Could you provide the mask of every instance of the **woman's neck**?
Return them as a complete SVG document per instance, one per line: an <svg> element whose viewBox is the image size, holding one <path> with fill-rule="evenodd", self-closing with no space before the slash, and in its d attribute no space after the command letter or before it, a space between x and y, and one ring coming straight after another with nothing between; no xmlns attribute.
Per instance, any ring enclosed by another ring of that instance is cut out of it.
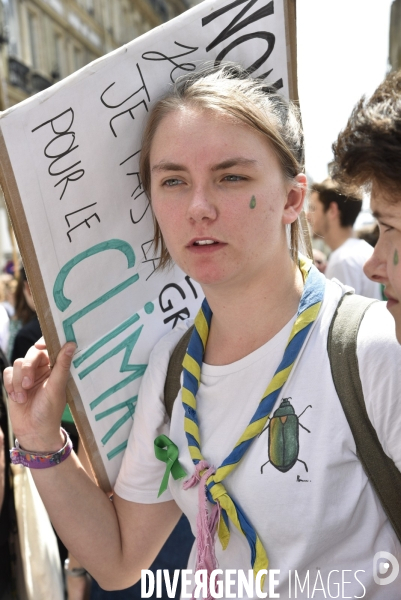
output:
<svg viewBox="0 0 401 600"><path fill-rule="evenodd" d="M303 281L301 272L292 262L282 270L277 269L267 277L253 282L247 282L240 289L237 285L234 289L215 289L205 290L208 301L213 314L204 360L207 364L216 365L230 364L246 356L266 343L280 331L296 313L303 289Z"/></svg>

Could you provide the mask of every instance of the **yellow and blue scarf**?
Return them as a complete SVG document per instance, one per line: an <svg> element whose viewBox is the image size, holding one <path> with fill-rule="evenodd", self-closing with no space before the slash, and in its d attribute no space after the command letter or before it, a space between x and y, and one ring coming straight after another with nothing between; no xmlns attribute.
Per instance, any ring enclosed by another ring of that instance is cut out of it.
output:
<svg viewBox="0 0 401 600"><path fill-rule="evenodd" d="M290 373L312 326L319 313L325 291L325 278L313 265L311 260L301 257L299 261L299 266L305 283L294 324L282 359L251 420L230 454L216 470L210 468L202 455L196 399L201 377L201 367L208 337L212 315L213 314L205 298L195 319L194 328L183 363L183 378L182 401L185 412L184 425L190 454L195 467L195 478L187 487L199 482L206 487L206 497L218 510L218 516L214 517L223 549L227 547L230 538L229 523L230 520L245 537L251 549L251 563L255 576L259 570L268 568L268 560L266 552L254 528L239 505L228 493L222 482L236 467L253 441L262 431ZM199 559L199 541L198 543L198 563L203 564L206 562ZM198 511L206 510L200 506ZM212 544L214 534L212 531Z"/></svg>

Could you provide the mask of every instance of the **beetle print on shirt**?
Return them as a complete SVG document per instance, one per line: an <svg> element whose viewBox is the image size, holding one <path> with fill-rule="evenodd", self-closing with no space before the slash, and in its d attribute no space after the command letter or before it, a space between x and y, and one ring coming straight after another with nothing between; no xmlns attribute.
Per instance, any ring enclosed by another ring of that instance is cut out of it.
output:
<svg viewBox="0 0 401 600"><path fill-rule="evenodd" d="M301 462L304 466L307 473L309 471L306 463L298 458L299 452L299 428L300 426L309 433L311 432L300 423L299 419L308 408L313 408L309 404L299 416L296 415L293 407L290 402L291 398L283 398L280 405L275 411L272 418L269 419L267 425L261 433L268 428L268 452L269 460L260 467L262 475L264 467L269 463L274 467L283 473L287 472L294 466L296 462Z"/></svg>

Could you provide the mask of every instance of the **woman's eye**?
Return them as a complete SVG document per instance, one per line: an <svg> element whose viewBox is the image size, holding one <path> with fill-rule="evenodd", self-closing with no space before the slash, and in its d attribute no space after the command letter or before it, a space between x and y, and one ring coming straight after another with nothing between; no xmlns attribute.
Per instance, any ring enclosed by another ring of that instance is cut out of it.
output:
<svg viewBox="0 0 401 600"><path fill-rule="evenodd" d="M236 175L228 175L224 177L224 180L232 182L240 181L244 180L244 177Z"/></svg>
<svg viewBox="0 0 401 600"><path fill-rule="evenodd" d="M168 187L171 187L179 185L183 181L175 178L171 178L163 182L163 186L164 185Z"/></svg>

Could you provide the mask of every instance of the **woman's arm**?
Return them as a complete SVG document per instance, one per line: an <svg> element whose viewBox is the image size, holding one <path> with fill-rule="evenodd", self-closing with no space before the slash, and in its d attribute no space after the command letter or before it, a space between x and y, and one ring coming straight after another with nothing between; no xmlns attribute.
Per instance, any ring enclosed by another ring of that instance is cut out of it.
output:
<svg viewBox="0 0 401 600"><path fill-rule="evenodd" d="M34 480L51 520L64 544L81 564L88 570L104 589L124 589L139 580L141 569L148 568L179 519L180 511L173 501L149 505L129 502L115 495L113 502L91 481L74 452L65 461L55 466L43 469L31 469ZM16 361L13 368L6 369L4 373L4 384L11 399L10 414L15 435L24 449L41 453L58 451L65 442L60 427L61 416L66 402L66 386L75 345L68 343L61 349L54 367L50 368L49 359L43 343L39 343L30 350L25 358Z"/></svg>
<svg viewBox="0 0 401 600"><path fill-rule="evenodd" d="M115 495L112 502L90 479L73 453L69 458L59 465L48 469L33 471L34 479L52 522L64 544L79 562L96 580L102 588L111 590L128 588L140 578L140 571L150 566L178 521L181 513L174 501L148 505L129 502Z"/></svg>

